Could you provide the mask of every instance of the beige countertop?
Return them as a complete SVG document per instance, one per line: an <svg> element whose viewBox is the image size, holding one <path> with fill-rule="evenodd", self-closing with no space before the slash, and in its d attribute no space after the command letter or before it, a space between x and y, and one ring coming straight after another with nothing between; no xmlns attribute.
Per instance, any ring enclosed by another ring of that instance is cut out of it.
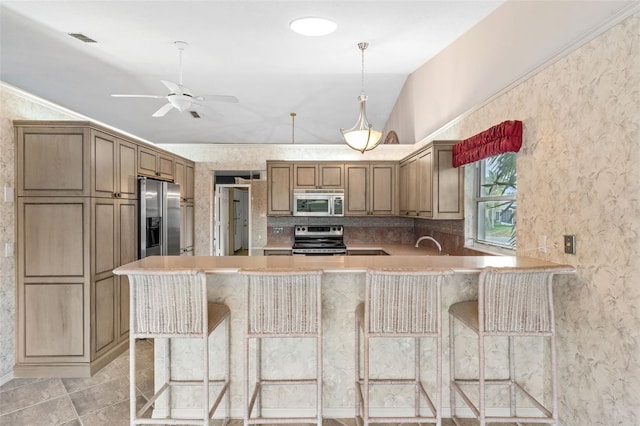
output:
<svg viewBox="0 0 640 426"><path fill-rule="evenodd" d="M453 269L455 273L477 273L485 267L546 268L557 268L559 273L570 273L575 271L574 267L567 265L562 265L528 257L514 256L459 256L394 255L390 256L153 256L124 265L114 270L116 274L122 275L144 271L163 270L202 270L209 274L220 273L236 273L241 269L265 268L269 269L290 268L317 268L329 272L346 272L361 273L372 267L419 268L448 268Z"/></svg>

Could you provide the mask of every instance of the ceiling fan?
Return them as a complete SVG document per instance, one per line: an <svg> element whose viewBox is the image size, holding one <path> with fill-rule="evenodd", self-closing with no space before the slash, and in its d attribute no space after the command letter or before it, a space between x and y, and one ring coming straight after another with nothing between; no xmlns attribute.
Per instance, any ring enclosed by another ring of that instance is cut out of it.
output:
<svg viewBox="0 0 640 426"><path fill-rule="evenodd" d="M169 89L169 94L165 96L155 95L119 94L112 94L113 97L148 98L167 99L168 103L164 105L151 115L154 117L162 117L173 108L177 109L178 111L182 112L191 108L195 105L200 105L200 102L209 101L214 101L232 103L238 103L238 99L234 96L220 95L203 95L197 96L193 95L189 89L182 85L183 78L182 55L189 43L181 41L173 42L179 51L179 83L162 80L160 81Z"/></svg>

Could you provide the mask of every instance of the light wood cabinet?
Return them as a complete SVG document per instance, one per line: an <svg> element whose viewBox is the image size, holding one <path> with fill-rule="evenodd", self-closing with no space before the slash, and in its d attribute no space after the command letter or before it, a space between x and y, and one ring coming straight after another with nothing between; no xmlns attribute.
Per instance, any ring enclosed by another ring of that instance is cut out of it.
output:
<svg viewBox="0 0 640 426"><path fill-rule="evenodd" d="M17 377L41 374L45 377L68 372L52 371L39 367L53 364L90 363L90 340L89 313L90 283L92 266L90 262L91 204L89 197L18 197L17 208L17 238L19 249L17 253L17 272L18 276L16 313L18 331L15 373Z"/></svg>
<svg viewBox="0 0 640 426"><path fill-rule="evenodd" d="M391 162L362 162L345 164L345 215L359 216L376 215L395 215L397 210L396 203L396 164Z"/></svg>
<svg viewBox="0 0 640 426"><path fill-rule="evenodd" d="M138 175L150 177L165 180L174 180L174 157L168 154L147 147L139 146L138 149L138 167L137 169Z"/></svg>
<svg viewBox="0 0 640 426"><path fill-rule="evenodd" d="M268 196L267 205L267 215L291 216L293 212L292 200L293 178L293 164L282 162L271 162L267 161L267 192Z"/></svg>
<svg viewBox="0 0 640 426"><path fill-rule="evenodd" d="M193 256L194 246L194 203L187 203L183 202L181 205L181 221L180 240L181 238L180 253L181 256Z"/></svg>
<svg viewBox="0 0 640 426"><path fill-rule="evenodd" d="M176 158L175 161L175 165L174 182L180 185L181 198L181 202L194 202L194 163Z"/></svg>
<svg viewBox="0 0 640 426"><path fill-rule="evenodd" d="M137 181L136 158L137 146L133 143L118 138L112 135L95 130L91 130L92 182L92 196L99 197L137 199Z"/></svg>
<svg viewBox="0 0 640 426"><path fill-rule="evenodd" d="M294 188L305 189L340 189L344 188L344 165L340 163L302 163L294 163L293 175L294 177Z"/></svg>
<svg viewBox="0 0 640 426"><path fill-rule="evenodd" d="M434 141L424 148L401 162L400 188L400 198L402 206L400 214L435 219L464 219L463 199L464 191L463 186L464 178L463 169L452 167L452 148L456 141ZM416 200L415 209L410 202L412 198ZM415 164L415 172L410 168L410 164Z"/></svg>
<svg viewBox="0 0 640 426"><path fill-rule="evenodd" d="M51 122L45 122L37 126L28 125L16 127L17 150L17 169L23 171L16 175L18 196L90 196L90 167L91 149L88 142L90 138L89 134L90 130L79 123L71 125L57 127ZM29 121L24 124L38 123Z"/></svg>

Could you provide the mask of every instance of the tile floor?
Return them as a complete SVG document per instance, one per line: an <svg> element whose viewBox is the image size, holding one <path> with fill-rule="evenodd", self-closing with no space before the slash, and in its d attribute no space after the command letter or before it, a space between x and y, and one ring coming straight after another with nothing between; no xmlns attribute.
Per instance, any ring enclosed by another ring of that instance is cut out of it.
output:
<svg viewBox="0 0 640 426"><path fill-rule="evenodd" d="M91 378L73 379L15 379L0 387L0 426L129 426L129 359L127 351ZM153 393L153 346L151 341L139 341L137 349L137 373L136 377L138 388L137 406L141 407ZM355 426L355 419L326 419L323 426ZM229 426L242 426L242 420L232 420ZM450 419L443 419L443 426L454 426ZM465 422L465 426L477 424L474 422Z"/></svg>
<svg viewBox="0 0 640 426"><path fill-rule="evenodd" d="M0 426L90 426L107 425L112 426L129 425L129 360L127 351L92 377L79 379L15 379L0 387ZM138 369L137 373L138 395L138 406L144 404L153 391L153 344L149 341L139 341L137 352Z"/></svg>

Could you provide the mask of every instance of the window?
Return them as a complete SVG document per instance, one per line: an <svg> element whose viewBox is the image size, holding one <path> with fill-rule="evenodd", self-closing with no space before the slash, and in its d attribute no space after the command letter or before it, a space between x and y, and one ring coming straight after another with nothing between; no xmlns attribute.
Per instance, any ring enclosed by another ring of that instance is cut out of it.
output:
<svg viewBox="0 0 640 426"><path fill-rule="evenodd" d="M510 249L516 249L516 185L517 181L516 162L516 153L509 152L484 159L477 163L476 170L475 220L475 243Z"/></svg>

